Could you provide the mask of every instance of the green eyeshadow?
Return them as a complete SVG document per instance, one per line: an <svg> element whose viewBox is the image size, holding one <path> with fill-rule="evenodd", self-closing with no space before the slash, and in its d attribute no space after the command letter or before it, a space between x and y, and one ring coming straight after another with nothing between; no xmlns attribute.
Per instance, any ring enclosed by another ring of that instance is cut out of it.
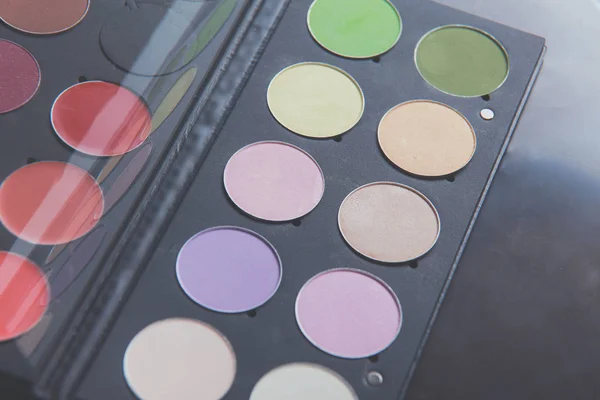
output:
<svg viewBox="0 0 600 400"><path fill-rule="evenodd" d="M308 26L312 36L322 47L335 54L350 58L369 58L377 56L386 52L394 46L400 37L402 29L402 23L400 15L392 3L386 0L316 0L309 9L308 16Z"/></svg>
<svg viewBox="0 0 600 400"><path fill-rule="evenodd" d="M488 34L474 28L463 26L445 26L428 33L417 46L415 58L418 70L426 81L439 90L448 94L464 97L474 97L487 95L498 89L505 81L509 73L509 59L507 53L500 43Z"/></svg>

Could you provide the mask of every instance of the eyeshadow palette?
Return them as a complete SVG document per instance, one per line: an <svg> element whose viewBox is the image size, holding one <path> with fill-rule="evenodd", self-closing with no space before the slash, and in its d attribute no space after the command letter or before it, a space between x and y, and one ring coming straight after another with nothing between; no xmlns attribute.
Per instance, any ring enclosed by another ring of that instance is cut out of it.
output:
<svg viewBox="0 0 600 400"><path fill-rule="evenodd" d="M545 40L429 1L388 0L209 0L64 0L43 19L30 1L7 0L0 9L0 124L6 156L0 163L0 379L21 384L43 399L292 399L389 399L402 398L480 209L542 64Z"/></svg>

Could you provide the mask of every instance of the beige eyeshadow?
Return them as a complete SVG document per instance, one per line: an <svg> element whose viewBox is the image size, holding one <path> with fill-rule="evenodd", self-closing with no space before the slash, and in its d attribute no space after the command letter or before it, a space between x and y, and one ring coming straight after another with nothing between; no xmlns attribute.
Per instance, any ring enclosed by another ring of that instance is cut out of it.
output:
<svg viewBox="0 0 600 400"><path fill-rule="evenodd" d="M277 367L262 377L253 390L250 396L250 400L357 400L358 398L350 384L342 377L335 372L321 365L306 363L293 363Z"/></svg>
<svg viewBox="0 0 600 400"><path fill-rule="evenodd" d="M380 122L378 133L380 147L389 160L397 166L405 171L415 175L427 177L440 177L450 175L465 167L473 157L476 147L476 138L474 130L466 118L460 113L447 105L427 100L419 100L400 104L389 110Z"/></svg>
<svg viewBox="0 0 600 400"><path fill-rule="evenodd" d="M180 400L219 400L228 392L234 380L236 371L236 359L233 349L225 337L213 327L199 321L180 318L173 318L156 322L148 326L136 335L127 348L124 358L124 374L129 387L142 400L153 400L175 399Z"/></svg>
<svg viewBox="0 0 600 400"><path fill-rule="evenodd" d="M437 240L440 232L440 221L439 216L433 204L422 194L416 190L407 186L390 182L376 182L361 187L349 194L340 207L338 218L339 228L344 238L353 249L362 255L376 261L387 263L401 263L411 261L424 255L433 247Z"/></svg>

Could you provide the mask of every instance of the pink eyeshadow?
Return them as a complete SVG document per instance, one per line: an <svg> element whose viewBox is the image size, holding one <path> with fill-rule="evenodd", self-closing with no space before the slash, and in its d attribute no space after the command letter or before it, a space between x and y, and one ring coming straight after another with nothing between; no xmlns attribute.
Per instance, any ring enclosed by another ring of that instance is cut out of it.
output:
<svg viewBox="0 0 600 400"><path fill-rule="evenodd" d="M26 104L35 94L40 86L41 76L39 65L33 56L26 49L15 43L0 38L0 114L12 111Z"/></svg>
<svg viewBox="0 0 600 400"><path fill-rule="evenodd" d="M224 176L224 182L227 193L233 202L243 211L250 215L263 220L280 222L292 220L306 215L316 207L322 197L324 190L324 179L322 171L316 161L309 155L298 147L282 142L258 142L245 147L232 156L225 169Z"/></svg>
<svg viewBox="0 0 600 400"><path fill-rule="evenodd" d="M318 348L334 356L353 359L369 357L381 352L393 343L399 333L402 323L402 313L400 304L395 294L381 279L362 271L350 269L338 269L324 272L310 279L299 293L296 304L296 317L300 328L309 341Z"/></svg>

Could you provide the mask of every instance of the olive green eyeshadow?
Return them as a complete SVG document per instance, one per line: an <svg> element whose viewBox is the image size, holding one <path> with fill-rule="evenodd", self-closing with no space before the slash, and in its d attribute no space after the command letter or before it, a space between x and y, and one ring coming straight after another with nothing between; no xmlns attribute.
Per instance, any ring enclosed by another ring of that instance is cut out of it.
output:
<svg viewBox="0 0 600 400"><path fill-rule="evenodd" d="M505 81L509 73L509 60L506 51L498 41L486 33L471 27L461 26L445 26L426 34L417 46L415 58L418 70L426 81L439 90L448 94L464 97L474 97L487 95L500 88Z"/></svg>

